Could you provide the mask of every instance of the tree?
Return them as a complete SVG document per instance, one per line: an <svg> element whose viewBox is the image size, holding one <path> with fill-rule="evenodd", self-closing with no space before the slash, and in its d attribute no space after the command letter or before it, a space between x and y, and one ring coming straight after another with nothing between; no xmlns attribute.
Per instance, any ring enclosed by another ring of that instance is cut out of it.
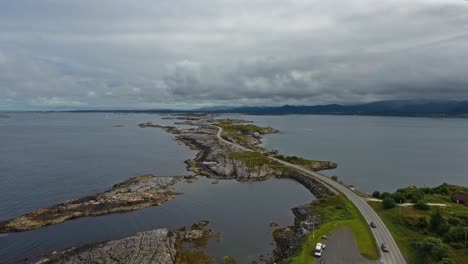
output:
<svg viewBox="0 0 468 264"><path fill-rule="evenodd" d="M448 184L447 183L443 183L443 184L434 188L433 187L433 191L434 193L443 194L449 194L450 192L448 186Z"/></svg>
<svg viewBox="0 0 468 264"><path fill-rule="evenodd" d="M392 196L395 202L397 203L401 203L405 202L406 198L404 194L400 192L395 192Z"/></svg>
<svg viewBox="0 0 468 264"><path fill-rule="evenodd" d="M448 218L448 222L450 225L457 226L462 226L464 223L465 222L461 219L455 216L451 216Z"/></svg>
<svg viewBox="0 0 468 264"><path fill-rule="evenodd" d="M417 209L422 210L428 210L430 209L429 205L423 202L423 201L419 201L413 206Z"/></svg>
<svg viewBox="0 0 468 264"><path fill-rule="evenodd" d="M421 217L419 217L416 226L421 229L426 229L429 225L429 221L428 223L427 217L423 216Z"/></svg>
<svg viewBox="0 0 468 264"><path fill-rule="evenodd" d="M444 225L446 225L446 221L443 217L440 211L441 210L438 210L431 215L430 223L430 227L433 232L439 232Z"/></svg>
<svg viewBox="0 0 468 264"><path fill-rule="evenodd" d="M372 193L372 197L376 198L380 198L380 194L381 195L379 191L375 191Z"/></svg>
<svg viewBox="0 0 468 264"><path fill-rule="evenodd" d="M388 209L395 207L396 203L395 203L394 199L393 199L389 197L388 197L384 199L383 200L382 202L383 208Z"/></svg>
<svg viewBox="0 0 468 264"><path fill-rule="evenodd" d="M383 199L387 198L387 197L391 196L391 194L387 192L383 192L380 194L380 198Z"/></svg>
<svg viewBox="0 0 468 264"><path fill-rule="evenodd" d="M413 244L416 249L423 255L428 255L433 257L437 260L441 260L448 257L449 256L448 249L443 243L441 240L433 237L426 237L421 241Z"/></svg>

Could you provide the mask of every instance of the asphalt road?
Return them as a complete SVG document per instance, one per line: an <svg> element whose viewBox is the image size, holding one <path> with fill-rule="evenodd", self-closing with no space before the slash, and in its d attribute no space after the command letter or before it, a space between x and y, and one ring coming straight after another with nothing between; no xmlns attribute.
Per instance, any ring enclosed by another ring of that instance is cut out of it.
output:
<svg viewBox="0 0 468 264"><path fill-rule="evenodd" d="M327 246L322 253L322 255L319 259L317 256L315 263L318 264L377 264L377 262L368 260L361 256L357 247L354 240L354 236L352 232L347 229L342 228L333 232L333 234L326 240L321 241Z"/></svg>
<svg viewBox="0 0 468 264"><path fill-rule="evenodd" d="M389 264L405 264L406 262L397 245L391 234L383 222L377 214L364 199L360 197L348 188L333 180L316 172L304 168L275 158L270 156L269 158L285 165L296 169L334 188L344 194L357 208L361 213L367 222L367 223L374 222L377 226L377 228L370 228L374 236L381 254L380 263ZM217 137L224 142L245 151L253 151L249 149L226 140L221 137L222 132L222 128L215 126L218 128ZM382 243L386 244L390 252L382 252L380 247Z"/></svg>

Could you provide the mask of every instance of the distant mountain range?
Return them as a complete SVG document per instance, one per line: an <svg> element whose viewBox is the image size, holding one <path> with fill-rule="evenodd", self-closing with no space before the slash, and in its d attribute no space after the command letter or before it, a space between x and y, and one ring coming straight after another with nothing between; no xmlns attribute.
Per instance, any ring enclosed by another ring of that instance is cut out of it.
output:
<svg viewBox="0 0 468 264"><path fill-rule="evenodd" d="M468 101L380 101L370 103L347 105L334 104L309 106L303 105L288 105L273 107L248 107L226 108L198 109L198 111L202 111L220 113L232 113L255 114L273 115L296 114L324 114L347 115L389 115L408 116L447 115L451 116L456 115L458 116L468 114Z"/></svg>
<svg viewBox="0 0 468 264"><path fill-rule="evenodd" d="M410 101L381 101L369 103L347 105L333 104L308 106L304 105L265 106L251 106L239 107L219 106L187 110L156 109L150 110L78 110L73 112L135 112L158 113L204 112L209 113L232 113L262 115L277 115L300 114L352 115L368 115L391 116L433 116L448 117L453 116L468 117L468 101Z"/></svg>

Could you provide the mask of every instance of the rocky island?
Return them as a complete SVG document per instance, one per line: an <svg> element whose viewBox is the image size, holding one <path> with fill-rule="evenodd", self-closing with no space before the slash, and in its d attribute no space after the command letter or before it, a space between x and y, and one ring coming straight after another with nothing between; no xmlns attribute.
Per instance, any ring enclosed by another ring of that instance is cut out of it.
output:
<svg viewBox="0 0 468 264"><path fill-rule="evenodd" d="M97 216L112 213L129 211L162 204L163 203L174 198L178 193L173 189L174 184L182 180L192 179L193 176L158 177L151 175L144 175L135 177L121 183L116 184L109 190L104 192L59 204L46 208L42 208L17 218L0 223L0 233L17 232L25 231L35 229L48 225L55 224L68 220L86 216Z"/></svg>

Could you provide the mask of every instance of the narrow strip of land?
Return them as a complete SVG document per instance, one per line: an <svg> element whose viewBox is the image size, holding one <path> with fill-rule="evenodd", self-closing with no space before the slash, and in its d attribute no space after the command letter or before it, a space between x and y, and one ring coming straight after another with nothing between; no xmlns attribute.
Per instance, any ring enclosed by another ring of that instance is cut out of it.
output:
<svg viewBox="0 0 468 264"><path fill-rule="evenodd" d="M367 202L352 191L339 183L329 178L318 173L276 158L269 156L269 158L280 163L298 170L334 188L342 193L355 205L368 223L373 222L377 225L377 228L373 228L371 229L374 236L379 247L384 242L390 251L382 253L380 259L381 263L404 264L406 262L396 243L391 234L383 222L374 210L370 206ZM223 142L231 145L244 151L252 151L252 150L229 141L223 139L221 135L223 131L221 127L216 126L218 129L217 138Z"/></svg>

